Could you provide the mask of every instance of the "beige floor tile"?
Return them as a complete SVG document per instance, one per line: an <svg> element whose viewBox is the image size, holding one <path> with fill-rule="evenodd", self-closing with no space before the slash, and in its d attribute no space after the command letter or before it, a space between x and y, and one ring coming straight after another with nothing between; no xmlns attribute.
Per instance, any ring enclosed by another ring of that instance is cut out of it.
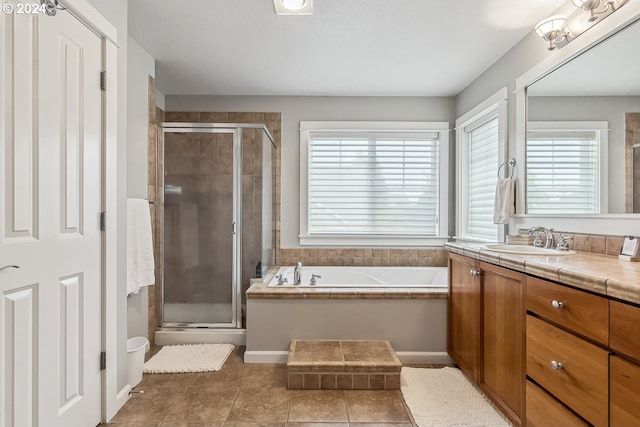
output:
<svg viewBox="0 0 640 427"><path fill-rule="evenodd" d="M176 374L144 374L142 382L134 389L139 390L145 390L145 394L147 392L146 388L153 387L160 387L167 386L175 388L180 387L186 387L192 384L199 374L197 373L180 373Z"/></svg>
<svg viewBox="0 0 640 427"><path fill-rule="evenodd" d="M257 422L226 422L225 424L224 422L224 427L285 427L287 423L279 423Z"/></svg>
<svg viewBox="0 0 640 427"><path fill-rule="evenodd" d="M242 387L243 390L248 389L253 389L264 390L269 388L274 389L286 388L287 382L287 369L285 364L253 364L245 377Z"/></svg>
<svg viewBox="0 0 640 427"><path fill-rule="evenodd" d="M377 390L373 391L344 391L347 399L350 422L409 422L410 418L405 408L400 391L390 391Z"/></svg>
<svg viewBox="0 0 640 427"><path fill-rule="evenodd" d="M181 399L164 419L166 421L225 421L233 404L238 390L231 390L229 391L216 391L193 393L185 393Z"/></svg>
<svg viewBox="0 0 640 427"><path fill-rule="evenodd" d="M273 389L244 389L243 386L235 402L227 419L229 421L286 422L288 414L291 392L283 388Z"/></svg>
<svg viewBox="0 0 640 427"><path fill-rule="evenodd" d="M159 427L221 427L225 426L223 422L164 422L159 425Z"/></svg>
<svg viewBox="0 0 640 427"><path fill-rule="evenodd" d="M159 427L161 423L155 422L134 422L114 423L112 422L105 425L116 427ZM101 427L104 424L100 424Z"/></svg>
<svg viewBox="0 0 640 427"><path fill-rule="evenodd" d="M119 411L112 421L113 423L163 421L165 417L171 409L179 400L184 393L184 389L177 389L169 387L157 387L146 390L144 394L133 394L129 400Z"/></svg>
<svg viewBox="0 0 640 427"><path fill-rule="evenodd" d="M289 412L289 422L349 422L345 397L343 391L321 390L301 390L292 392L291 404Z"/></svg>
<svg viewBox="0 0 640 427"><path fill-rule="evenodd" d="M314 422L304 422L302 423L290 422L286 425L289 427L348 427L351 425L348 423L336 423Z"/></svg>

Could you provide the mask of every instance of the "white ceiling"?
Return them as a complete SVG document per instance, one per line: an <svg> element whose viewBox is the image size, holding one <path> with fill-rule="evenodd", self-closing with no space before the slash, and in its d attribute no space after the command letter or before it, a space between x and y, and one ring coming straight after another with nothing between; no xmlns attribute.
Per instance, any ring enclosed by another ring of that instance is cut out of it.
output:
<svg viewBox="0 0 640 427"><path fill-rule="evenodd" d="M166 94L203 95L313 95L336 96L455 96L534 28L538 21L550 15L567 0L315 0L313 16L276 16L272 0L129 0L129 34L157 60L156 77L158 89Z"/></svg>

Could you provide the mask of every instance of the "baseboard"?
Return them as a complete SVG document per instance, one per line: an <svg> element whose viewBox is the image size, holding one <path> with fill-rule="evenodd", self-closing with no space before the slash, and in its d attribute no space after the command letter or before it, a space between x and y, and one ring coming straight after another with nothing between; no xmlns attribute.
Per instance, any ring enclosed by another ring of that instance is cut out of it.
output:
<svg viewBox="0 0 640 427"><path fill-rule="evenodd" d="M400 351L396 351L396 355L403 364L453 364L454 362L448 354L447 352L422 352Z"/></svg>
<svg viewBox="0 0 640 427"><path fill-rule="evenodd" d="M117 408L116 413L123 407L125 403L129 400L130 396L131 387L130 384L126 384L118 394L117 393L116 400L116 406Z"/></svg>
<svg viewBox="0 0 640 427"><path fill-rule="evenodd" d="M159 330L155 332L155 341L156 345L171 345L188 344L211 343L228 343L239 346L246 345L246 329L240 329L223 330L219 329L206 329L186 330Z"/></svg>
<svg viewBox="0 0 640 427"><path fill-rule="evenodd" d="M447 352L426 352L396 351L396 355L403 364L452 364L454 363ZM287 363L288 351L245 351L244 358L244 363Z"/></svg>
<svg viewBox="0 0 640 427"><path fill-rule="evenodd" d="M245 363L285 363L287 362L289 351L245 351L244 358Z"/></svg>

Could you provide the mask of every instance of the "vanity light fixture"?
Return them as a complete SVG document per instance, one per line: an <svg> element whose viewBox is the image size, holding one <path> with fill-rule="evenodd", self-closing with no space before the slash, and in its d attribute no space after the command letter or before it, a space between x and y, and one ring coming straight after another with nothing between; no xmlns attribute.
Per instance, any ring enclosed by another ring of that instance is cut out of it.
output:
<svg viewBox="0 0 640 427"><path fill-rule="evenodd" d="M313 0L274 0L274 5L276 14L281 15L313 15Z"/></svg>
<svg viewBox="0 0 640 427"><path fill-rule="evenodd" d="M540 37L549 42L548 50L552 50L556 49L557 45L563 42L568 42L571 34L566 28L566 17L562 15L554 15L539 22L536 26L535 30Z"/></svg>
<svg viewBox="0 0 640 427"><path fill-rule="evenodd" d="M615 1L606 1L604 2L600 0L572 0L573 4L577 7L585 11L590 12L591 16L588 22L592 22L598 19L598 15L606 14L615 11L617 8ZM602 9L598 9L602 4Z"/></svg>

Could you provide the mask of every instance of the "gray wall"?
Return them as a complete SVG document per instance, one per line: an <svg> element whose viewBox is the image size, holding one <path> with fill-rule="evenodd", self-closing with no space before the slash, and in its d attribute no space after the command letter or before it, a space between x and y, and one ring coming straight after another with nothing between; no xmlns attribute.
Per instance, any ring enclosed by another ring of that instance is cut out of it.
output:
<svg viewBox="0 0 640 427"><path fill-rule="evenodd" d="M117 55L118 81L117 117L118 127L117 167L118 171L117 192L118 205L117 210L118 243L117 278L118 293L117 302L117 325L118 347L117 352L118 376L117 387L119 391L127 385L126 343L127 335L126 270L126 223L127 165L127 20L128 13L127 8L127 0L88 0L91 5L116 27L119 46Z"/></svg>
<svg viewBox="0 0 640 427"><path fill-rule="evenodd" d="M149 103L149 76L155 77L155 59L147 52L132 38L128 36L127 47L127 83L128 87L127 96L127 196L133 198L148 198L148 177ZM148 338L148 287L142 287L138 293L127 296L127 337L143 336Z"/></svg>
<svg viewBox="0 0 640 427"><path fill-rule="evenodd" d="M350 120L373 121L448 121L452 127L455 119L455 105L454 98L438 97L328 97L288 96L186 96L166 95L166 111L282 112L281 181L281 231L280 248L299 248L299 155L299 122L304 120L317 121L346 121ZM449 224L453 225L454 209L450 209ZM454 140L452 136L450 143L453 148ZM450 204L452 208L453 196Z"/></svg>
<svg viewBox="0 0 640 427"><path fill-rule="evenodd" d="M610 213L624 213L624 187L625 174L624 163L625 131L624 114L628 112L640 112L640 96L635 96L561 97L528 97L528 119L538 121L607 121L609 126L608 141L608 207Z"/></svg>

